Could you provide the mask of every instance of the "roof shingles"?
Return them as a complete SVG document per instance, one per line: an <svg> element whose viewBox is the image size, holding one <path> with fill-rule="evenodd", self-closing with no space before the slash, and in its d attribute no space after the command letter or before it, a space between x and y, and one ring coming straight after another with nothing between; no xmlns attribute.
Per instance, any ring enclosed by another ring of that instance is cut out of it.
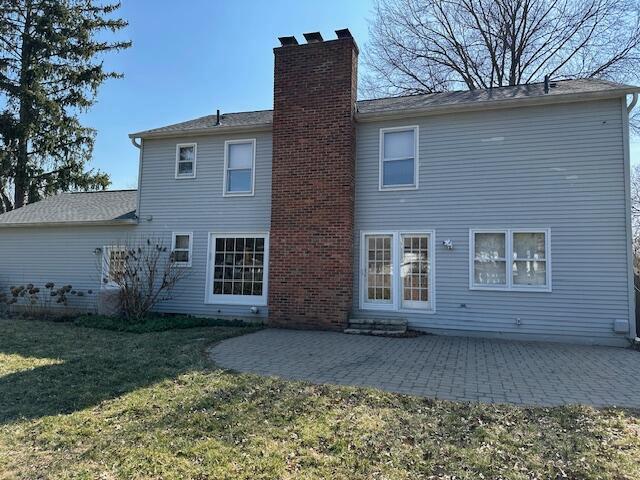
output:
<svg viewBox="0 0 640 480"><path fill-rule="evenodd" d="M504 102L511 100L524 101L542 97L550 99L567 96L613 92L639 92L640 88L599 79L579 79L573 80L552 81L549 92L545 93L543 83L485 89L470 91L460 91L382 98L357 101L357 110L359 114L382 114L396 112L460 107ZM218 128L267 127L272 123L273 110L227 113L221 115L219 124L217 124L217 115L210 115L179 123L131 134L132 138L160 136L170 136L182 134L212 132Z"/></svg>
<svg viewBox="0 0 640 480"><path fill-rule="evenodd" d="M62 193L25 206L21 208L0 215L0 226L19 226L57 224L73 224L130 223L136 219L137 190L117 190L113 191Z"/></svg>

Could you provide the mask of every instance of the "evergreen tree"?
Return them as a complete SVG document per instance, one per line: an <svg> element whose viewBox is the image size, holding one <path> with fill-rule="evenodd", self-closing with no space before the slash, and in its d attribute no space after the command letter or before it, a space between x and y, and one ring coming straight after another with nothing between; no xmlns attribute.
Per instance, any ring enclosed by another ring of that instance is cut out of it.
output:
<svg viewBox="0 0 640 480"><path fill-rule="evenodd" d="M0 0L0 135L0 213L17 208L51 194L72 189L91 190L106 188L111 183L107 174L85 168L91 157L96 131L81 125L78 116L95 103L98 88L107 78L120 78L122 74L105 71L100 57L107 52L127 49L132 43L125 41L108 41L104 37L119 31L128 24L125 20L112 16L120 8L120 3L106 4L93 0Z"/></svg>

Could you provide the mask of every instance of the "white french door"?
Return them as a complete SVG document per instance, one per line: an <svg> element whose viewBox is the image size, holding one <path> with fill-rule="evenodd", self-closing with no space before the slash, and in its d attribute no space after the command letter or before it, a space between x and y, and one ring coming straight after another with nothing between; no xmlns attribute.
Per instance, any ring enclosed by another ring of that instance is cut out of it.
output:
<svg viewBox="0 0 640 480"><path fill-rule="evenodd" d="M394 246L395 234L366 234L364 237L363 254L365 261L363 288L363 294L364 302L368 308L388 308L395 305L393 259L395 255Z"/></svg>
<svg viewBox="0 0 640 480"><path fill-rule="evenodd" d="M433 231L401 232L364 232L361 236L361 309L428 311L434 311L434 245L435 235Z"/></svg>

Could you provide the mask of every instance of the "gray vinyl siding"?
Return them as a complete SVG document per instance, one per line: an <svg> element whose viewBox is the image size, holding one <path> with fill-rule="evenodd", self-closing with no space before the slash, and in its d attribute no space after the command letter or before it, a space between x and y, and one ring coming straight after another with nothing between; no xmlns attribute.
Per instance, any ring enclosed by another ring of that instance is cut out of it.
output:
<svg viewBox="0 0 640 480"><path fill-rule="evenodd" d="M436 230L435 314L360 311L359 273L355 275L354 311L358 315L394 316L407 318L411 327L434 332L463 332L550 339L623 344L625 336L613 332L614 319L629 320L629 306L622 108L620 98L602 101L443 115L359 125L357 132L357 160L355 220L355 271L360 272L360 235L363 230ZM552 270L552 292L477 291L469 289L469 231L474 228L549 228ZM404 191L378 191L379 128L419 124L419 189ZM452 239L454 246L450 252L441 245L445 239Z"/></svg>
<svg viewBox="0 0 640 480"><path fill-rule="evenodd" d="M135 226L82 226L26 228L0 228L0 291L7 292L8 287L32 283L41 289L40 297L43 303L48 300L44 287L45 283L52 282L57 286L70 285L76 290L86 292L91 289L93 293L80 297L69 295L69 307L82 310L95 311L101 284L101 256L96 254L96 249L124 241L135 233ZM50 306L57 306L52 302Z"/></svg>
<svg viewBox="0 0 640 480"><path fill-rule="evenodd" d="M248 305L213 305L205 303L205 291L207 283L208 241L209 233L268 233L270 226L272 141L270 133L261 132L236 135L225 135L145 140L143 146L139 208L140 223L136 230L140 236L163 236L170 244L172 232L193 232L193 247L192 266L187 268L187 276L177 286L172 300L159 305L158 310L168 312L179 312L199 315L250 316ZM224 159L224 141L236 139L256 139L256 148L254 196L223 197ZM176 144L197 142L196 179L175 179ZM267 313L267 307L260 307L259 317L264 318Z"/></svg>

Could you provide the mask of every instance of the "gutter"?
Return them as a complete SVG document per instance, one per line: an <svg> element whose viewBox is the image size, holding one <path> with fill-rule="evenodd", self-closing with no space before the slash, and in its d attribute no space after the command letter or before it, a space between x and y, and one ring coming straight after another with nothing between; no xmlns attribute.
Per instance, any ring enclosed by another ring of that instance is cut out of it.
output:
<svg viewBox="0 0 640 480"><path fill-rule="evenodd" d="M0 223L0 229L5 228L36 227L63 227L86 226L113 226L122 225L120 226L135 225L139 224L137 218L131 218L133 219L117 220L95 221L62 222L40 222L18 223Z"/></svg>

